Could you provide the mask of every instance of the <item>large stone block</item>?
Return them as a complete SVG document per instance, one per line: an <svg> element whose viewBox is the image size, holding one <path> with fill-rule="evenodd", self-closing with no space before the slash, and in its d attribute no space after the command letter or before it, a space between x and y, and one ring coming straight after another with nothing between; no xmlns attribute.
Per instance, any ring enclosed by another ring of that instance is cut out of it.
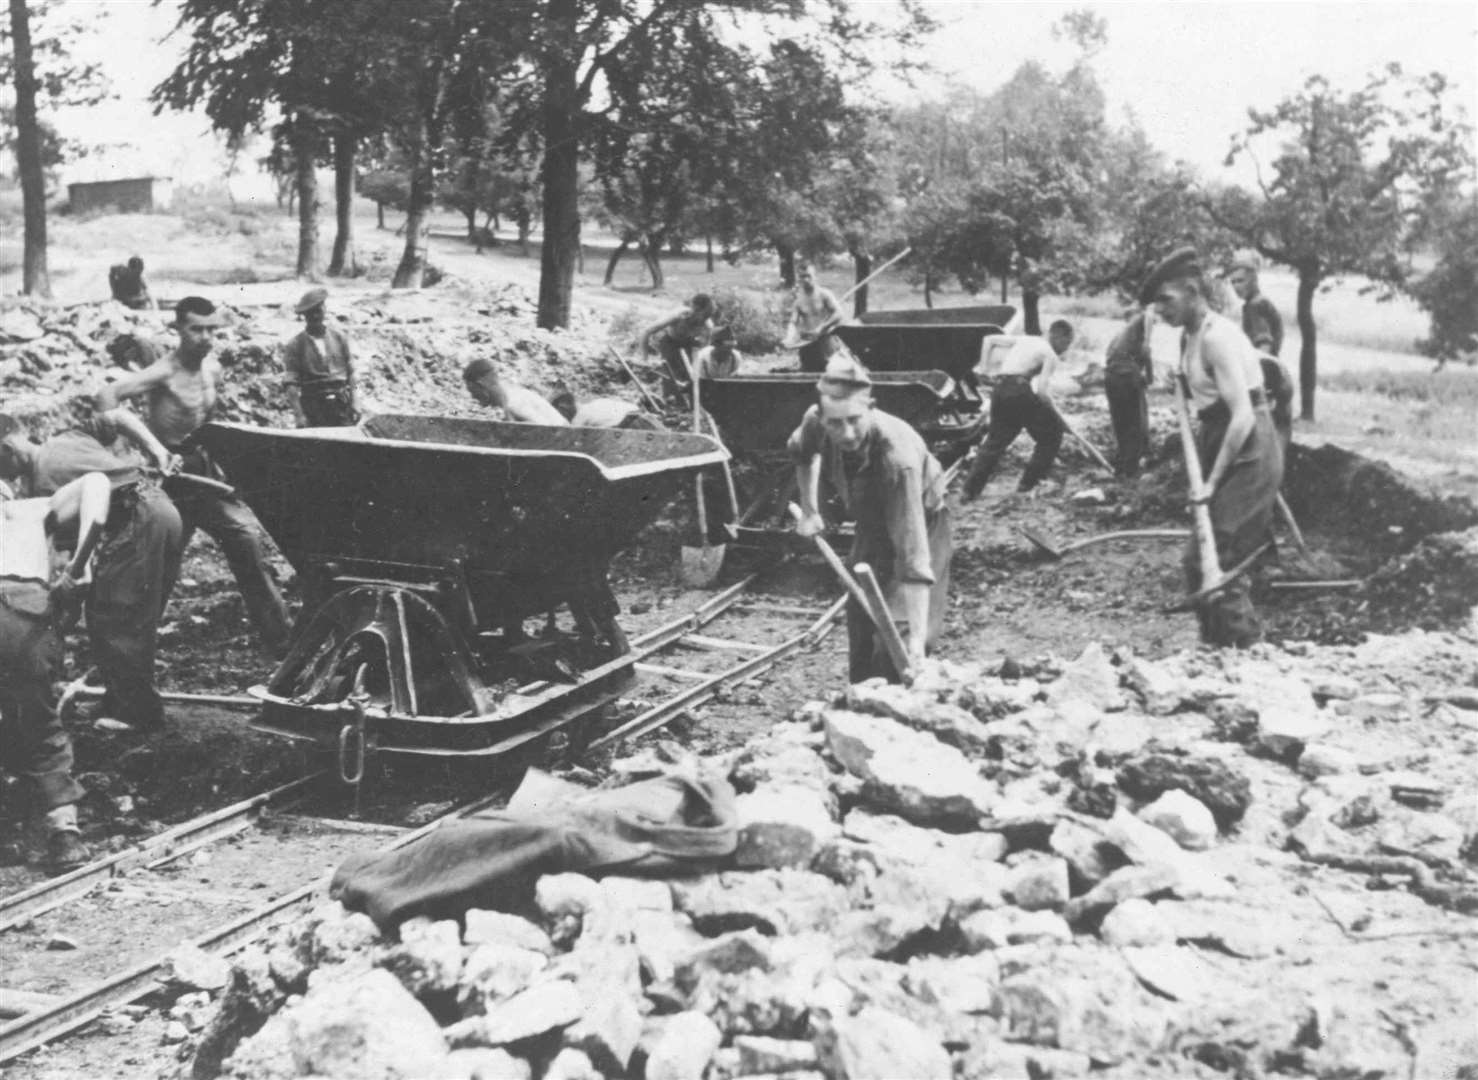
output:
<svg viewBox="0 0 1478 1080"><path fill-rule="evenodd" d="M742 868L807 867L823 844L839 835L840 827L833 816L834 800L825 789L791 784L766 784L738 797L736 807L739 823L739 835L733 863Z"/></svg>
<svg viewBox="0 0 1478 1080"><path fill-rule="evenodd" d="M933 738L892 721L834 709L824 716L829 749L849 772L864 780L863 798L880 808L893 811L916 824L953 823L971 825L989 816L995 796L994 787L981 777L976 766L957 750Z"/></svg>

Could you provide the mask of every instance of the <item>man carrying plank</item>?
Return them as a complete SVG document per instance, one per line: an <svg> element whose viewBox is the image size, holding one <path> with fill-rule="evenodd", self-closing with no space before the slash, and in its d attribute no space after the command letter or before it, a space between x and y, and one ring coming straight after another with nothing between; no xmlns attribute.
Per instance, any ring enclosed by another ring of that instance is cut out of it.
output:
<svg viewBox="0 0 1478 1080"><path fill-rule="evenodd" d="M796 532L810 538L826 529L819 508L819 482L823 474L856 524L848 565L867 563L873 567L894 611L902 613L903 636L911 665L915 668L941 632L947 599L952 548L951 525L941 467L911 425L874 407L867 369L850 357L834 357L818 383L819 399L790 438L787 448L795 465L802 513ZM868 613L855 599L848 602L849 676L854 683L878 675L897 682L900 674L889 659Z"/></svg>
<svg viewBox="0 0 1478 1080"><path fill-rule="evenodd" d="M1209 288L1195 249L1187 247L1176 250L1149 273L1138 297L1143 305L1153 305L1159 318L1183 331L1179 380L1199 423L1195 448L1204 480L1202 500L1208 505L1217 563L1224 572L1240 565L1272 537L1276 498L1283 474L1283 455L1266 399L1257 352L1238 325L1212 310L1208 304ZM1203 643L1244 648L1261 639L1261 626L1252 607L1246 575L1240 575L1197 605ZM1190 593L1195 594L1206 584L1194 535L1184 560Z"/></svg>

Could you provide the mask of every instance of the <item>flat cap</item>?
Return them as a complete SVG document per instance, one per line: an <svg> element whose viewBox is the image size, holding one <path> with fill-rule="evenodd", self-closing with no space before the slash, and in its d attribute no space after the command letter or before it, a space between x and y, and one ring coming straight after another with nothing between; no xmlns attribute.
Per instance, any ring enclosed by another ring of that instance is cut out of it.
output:
<svg viewBox="0 0 1478 1080"><path fill-rule="evenodd" d="M294 310L298 314L302 314L321 306L325 303L328 297L327 289L320 287L316 287L305 292L296 305Z"/></svg>
<svg viewBox="0 0 1478 1080"><path fill-rule="evenodd" d="M1142 306L1152 303L1160 287L1168 281L1191 275L1199 275L1202 271L1199 258L1195 248L1187 246L1177 249L1157 264L1146 277L1139 292L1139 300Z"/></svg>
<svg viewBox="0 0 1478 1080"><path fill-rule="evenodd" d="M872 386L872 381L868 369L848 350L843 349L830 357L825 370L817 384L818 389L822 392L831 395L844 395Z"/></svg>

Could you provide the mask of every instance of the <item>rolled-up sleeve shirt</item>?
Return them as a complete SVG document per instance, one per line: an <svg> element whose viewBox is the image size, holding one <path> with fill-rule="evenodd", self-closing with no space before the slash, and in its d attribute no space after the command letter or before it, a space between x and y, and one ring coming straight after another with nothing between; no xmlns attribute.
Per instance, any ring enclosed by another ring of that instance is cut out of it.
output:
<svg viewBox="0 0 1478 1080"><path fill-rule="evenodd" d="M819 454L823 476L839 494L856 527L851 560L870 563L883 581L930 585L936 581L929 540L929 519L943 506L942 469L916 431L907 422L875 409L873 429L856 452L843 452L827 435L817 406L812 406L788 441L788 451L794 464L804 464Z"/></svg>
<svg viewBox="0 0 1478 1080"><path fill-rule="evenodd" d="M325 334L320 340L303 331L290 340L284 348L284 380L286 384L300 386L353 384L352 356L346 336L333 327L325 327Z"/></svg>

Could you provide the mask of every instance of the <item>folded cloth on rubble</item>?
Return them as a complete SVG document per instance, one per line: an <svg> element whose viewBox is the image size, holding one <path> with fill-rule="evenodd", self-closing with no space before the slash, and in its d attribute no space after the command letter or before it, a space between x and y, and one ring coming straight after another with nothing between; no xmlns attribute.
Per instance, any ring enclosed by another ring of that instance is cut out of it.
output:
<svg viewBox="0 0 1478 1080"><path fill-rule="evenodd" d="M531 769L505 809L450 822L399 849L347 858L335 872L329 893L350 909L366 912L382 930L415 916L458 919L471 907L509 911L527 904L540 875L560 872L646 874L685 870L732 855L737 843L735 792L724 779L667 775L608 790L589 790Z"/></svg>

